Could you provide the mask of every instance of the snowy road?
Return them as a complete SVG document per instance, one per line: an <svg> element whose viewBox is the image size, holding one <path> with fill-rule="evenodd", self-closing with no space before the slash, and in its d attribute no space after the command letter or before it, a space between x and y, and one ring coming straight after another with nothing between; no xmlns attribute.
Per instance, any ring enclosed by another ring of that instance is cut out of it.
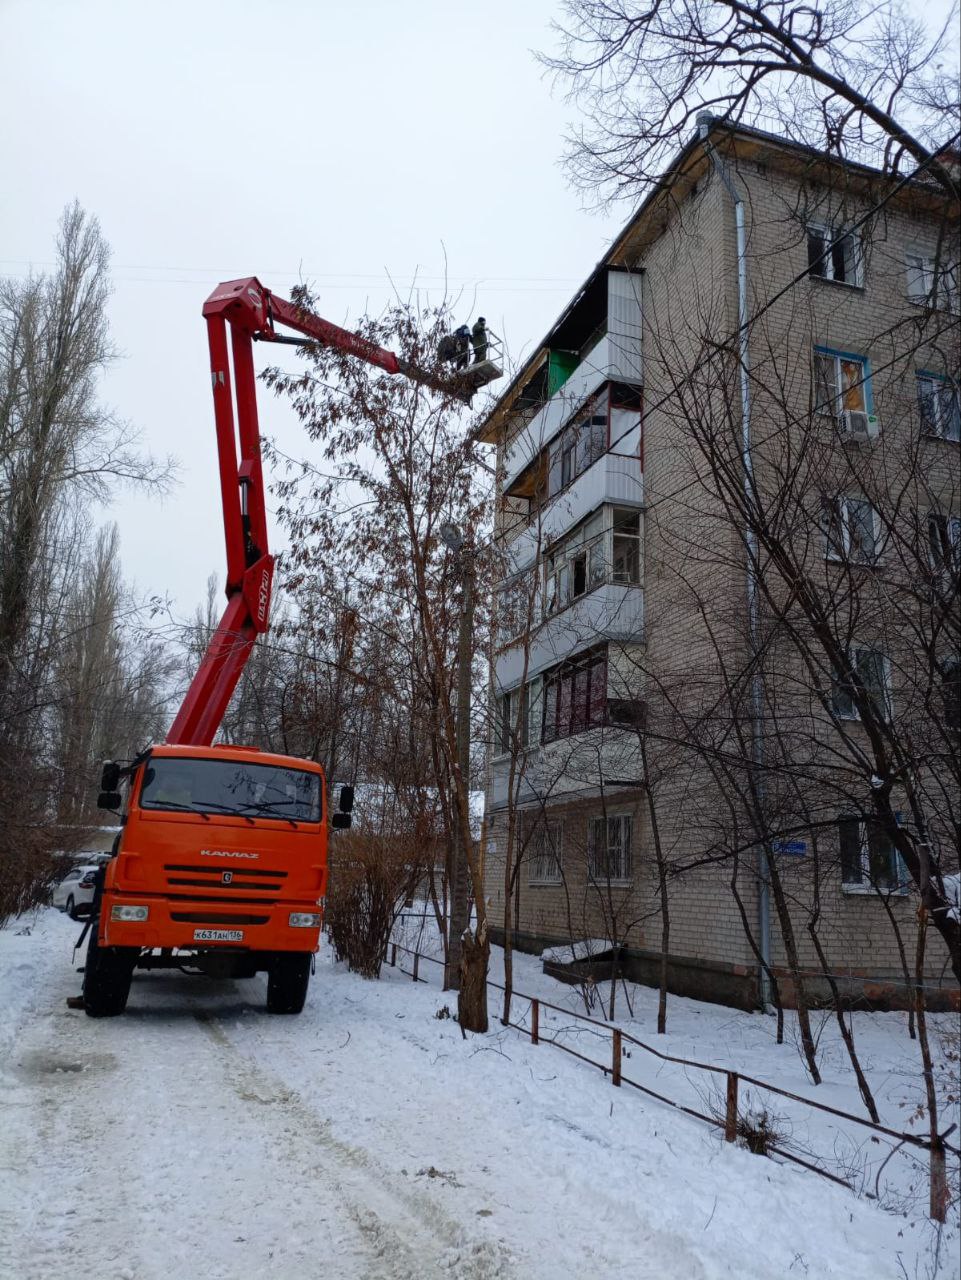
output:
<svg viewBox="0 0 961 1280"><path fill-rule="evenodd" d="M4 1016L0 1034L0 1276L18 1280L303 1277L334 1275L340 1280L536 1280L558 1276L671 1280L799 1276L895 1277L898 1220L830 1186L723 1146L687 1122L619 1095L575 1062L512 1038L463 1041L455 1024L433 1016L447 997L392 975L368 984L322 958L303 1017L267 1018L262 981L221 985L179 975L138 976L125 1017L95 1022L64 1006L78 981L68 962L77 926L48 911L26 936L0 935Z"/></svg>

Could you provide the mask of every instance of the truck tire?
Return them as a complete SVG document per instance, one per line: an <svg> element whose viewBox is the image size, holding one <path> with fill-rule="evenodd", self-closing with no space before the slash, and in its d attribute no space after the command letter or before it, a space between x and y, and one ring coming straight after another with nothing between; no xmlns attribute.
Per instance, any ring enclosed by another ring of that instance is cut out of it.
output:
<svg viewBox="0 0 961 1280"><path fill-rule="evenodd" d="M268 970L267 1011L274 1014L299 1014L303 1009L309 982L312 958L310 953L279 953L274 958Z"/></svg>
<svg viewBox="0 0 961 1280"><path fill-rule="evenodd" d="M106 1017L117 1016L124 1011L129 994L133 970L138 950L134 948L101 948L97 939L97 921L93 920L91 927L84 972L82 993L86 1015L93 1017Z"/></svg>

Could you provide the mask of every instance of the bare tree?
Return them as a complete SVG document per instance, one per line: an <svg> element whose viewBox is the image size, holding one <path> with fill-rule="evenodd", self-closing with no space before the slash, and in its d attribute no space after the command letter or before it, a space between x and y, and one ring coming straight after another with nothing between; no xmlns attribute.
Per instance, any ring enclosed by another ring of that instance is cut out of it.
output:
<svg viewBox="0 0 961 1280"><path fill-rule="evenodd" d="M542 58L582 108L587 121L569 137L568 159L573 176L587 190L634 196L656 184L676 151L689 141L697 112L706 110L742 123L757 123L824 150L856 160L865 144L880 153L889 172L903 172L922 164L948 194L957 194L957 177L937 153L948 144L956 145L958 116L957 7L953 6L940 29L930 32L921 18L894 0L869 5L858 0L831 0L815 5L796 0L658 0L642 6L631 0L566 0L566 19L556 25L560 52Z"/></svg>
<svg viewBox="0 0 961 1280"><path fill-rule="evenodd" d="M295 376L268 370L267 382L290 399L313 441L320 447L325 470L295 464L276 488L293 547L286 564L287 582L295 597L320 577L329 581L332 596L348 581L356 629L375 631L381 638L378 667L363 674L388 704L403 707L412 731L407 743L414 757L429 761L442 824L453 851L455 830L467 853L477 924L463 956L460 1009L462 1027L487 1030L485 970L489 946L481 869L470 831L469 766L458 747L454 681L461 572L453 554L441 545L441 526L454 524L464 535L464 552L477 566L486 540L487 493L479 484L457 397L399 378L385 377L346 355L329 349L312 349L309 371ZM419 315L413 307L397 305L380 320L366 320L359 329L367 339L395 348L408 367L434 368L438 341L450 325L444 309ZM478 629L485 625L483 601L476 615ZM360 671L359 647L350 664L353 672ZM467 1008L466 990L476 993L477 1003ZM301 291L296 301L308 307L311 299ZM487 646L473 644L474 656L482 656ZM363 763L373 768L372 754Z"/></svg>
<svg viewBox="0 0 961 1280"><path fill-rule="evenodd" d="M81 602L91 570L89 521L81 512L81 504L107 499L115 483L133 483L155 492L171 480L172 464L156 462L136 449L136 432L99 401L99 379L114 357L107 329L106 305L109 294L109 250L96 221L75 204L65 210L59 228L56 265L50 274L0 280L0 792L0 806L7 815L0 841L0 863L11 887L13 909L19 909L42 887L48 854L68 837L56 831L55 814L83 810L74 789L79 778L90 784L90 752L102 745L94 726L105 713L108 685L130 675L128 650L122 657L114 642L119 603L105 542L99 549L106 596L84 612ZM108 644L108 651L95 655L95 633ZM59 757L51 748L55 741L66 752ZM66 776L70 798L60 794ZM76 654L84 646L91 661Z"/></svg>

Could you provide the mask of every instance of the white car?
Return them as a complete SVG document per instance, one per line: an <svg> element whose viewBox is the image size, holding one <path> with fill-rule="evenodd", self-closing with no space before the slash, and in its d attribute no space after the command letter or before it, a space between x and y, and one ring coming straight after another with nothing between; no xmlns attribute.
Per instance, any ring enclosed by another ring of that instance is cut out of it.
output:
<svg viewBox="0 0 961 1280"><path fill-rule="evenodd" d="M52 905L65 912L73 919L78 919L81 912L88 914L91 907L94 895L95 876L99 869L97 865L85 864L72 869L54 889L51 898Z"/></svg>

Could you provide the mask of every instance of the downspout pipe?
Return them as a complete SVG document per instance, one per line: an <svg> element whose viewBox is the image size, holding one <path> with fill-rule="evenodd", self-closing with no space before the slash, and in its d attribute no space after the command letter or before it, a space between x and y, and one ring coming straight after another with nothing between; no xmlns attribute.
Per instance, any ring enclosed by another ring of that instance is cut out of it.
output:
<svg viewBox="0 0 961 1280"><path fill-rule="evenodd" d="M742 428L741 448L743 482L746 508L750 510L754 503L755 487L751 443L751 403L745 221L744 205L727 166L710 141L709 136L714 117L709 111L697 113L696 122L705 152L731 198L735 216L738 300L738 354ZM757 661L760 644L757 535L749 521L745 532L746 550L746 584L750 650L753 665L751 684L751 722L752 756L755 769L755 785L759 798L763 799L762 765L763 761L763 689L761 673ZM770 975L771 952L770 871L767 846L762 842L758 855L758 921L759 949L762 959L759 975L761 1002L766 1009L772 1002Z"/></svg>

